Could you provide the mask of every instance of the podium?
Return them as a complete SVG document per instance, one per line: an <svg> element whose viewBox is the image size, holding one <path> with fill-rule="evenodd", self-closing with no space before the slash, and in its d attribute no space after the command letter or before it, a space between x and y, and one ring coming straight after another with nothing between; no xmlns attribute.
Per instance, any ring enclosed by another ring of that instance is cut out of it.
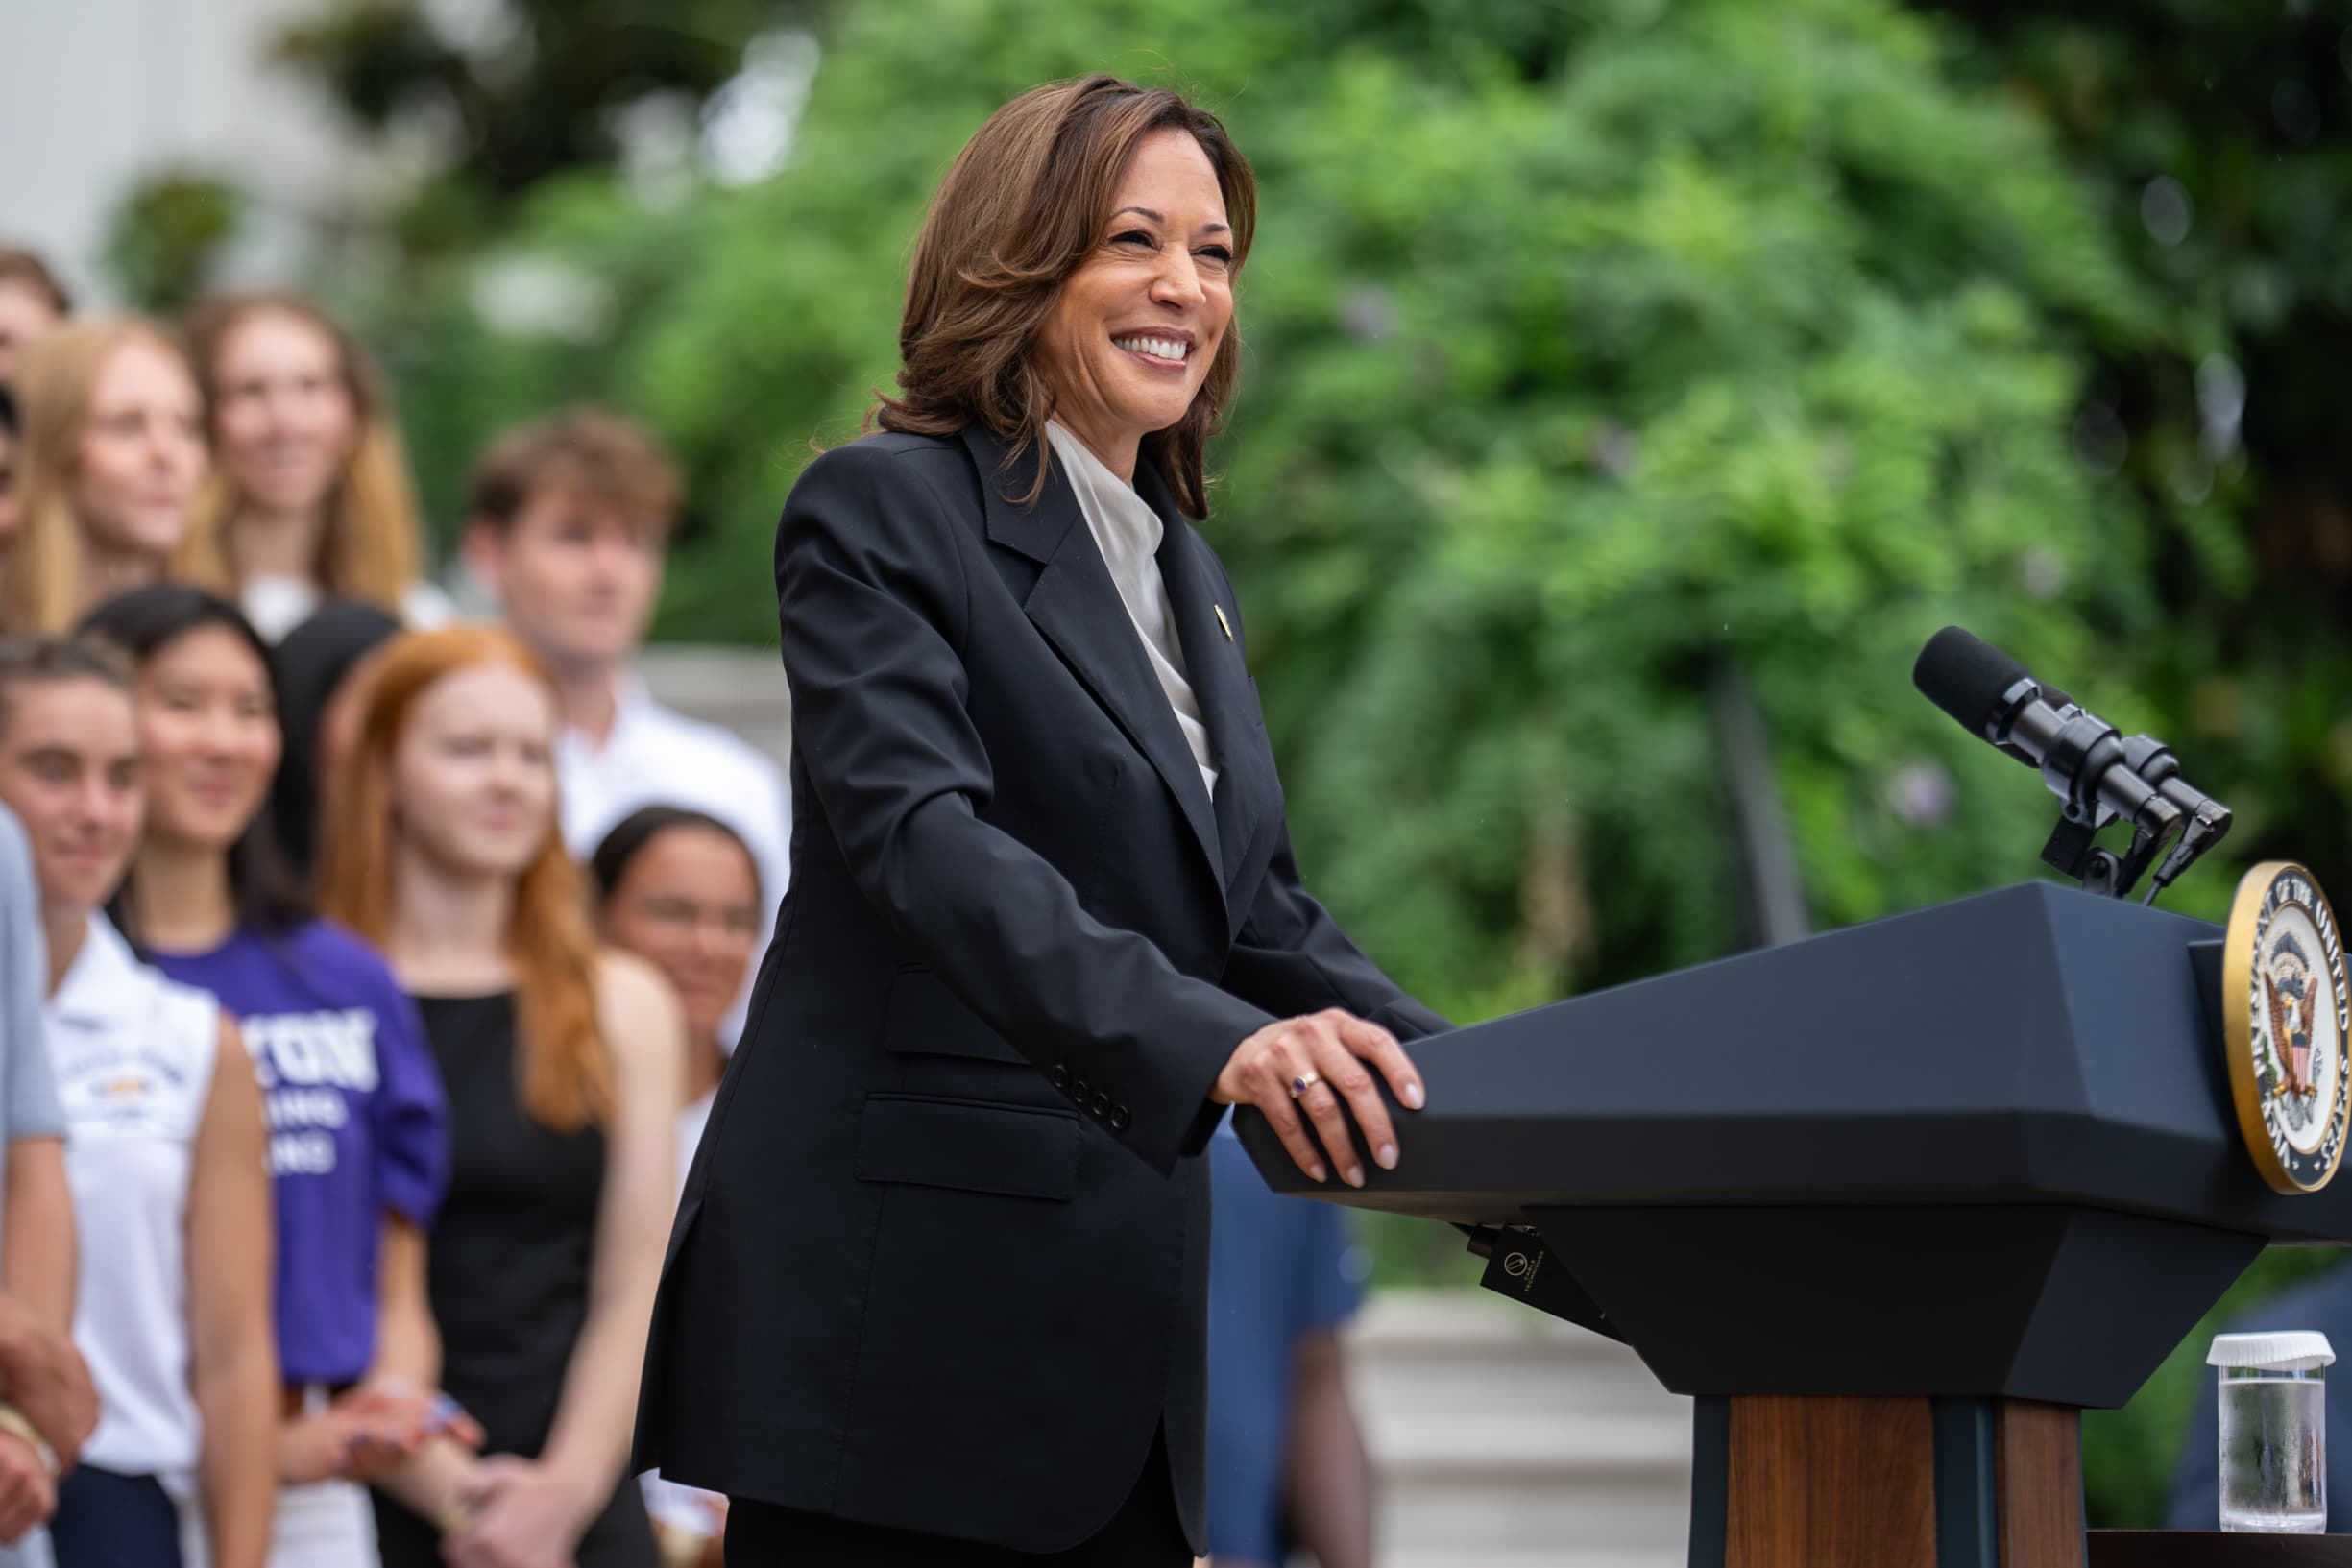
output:
<svg viewBox="0 0 2352 1568"><path fill-rule="evenodd" d="M2314 1194L2282 1195L2260 1179L2242 1143L2219 1038L2219 928L2053 884L2030 882L1467 1026L1409 1047L1429 1093L1425 1111L1398 1111L1400 1169L1367 1167L1365 1189L1317 1185L1297 1170L1258 1115L1240 1118L1243 1139L1274 1190L1493 1230L1489 1284L1628 1342L1668 1389L1695 1397L1691 1568L2084 1568L2078 1411L2123 1404L2266 1244L2352 1242L2352 1175Z"/></svg>

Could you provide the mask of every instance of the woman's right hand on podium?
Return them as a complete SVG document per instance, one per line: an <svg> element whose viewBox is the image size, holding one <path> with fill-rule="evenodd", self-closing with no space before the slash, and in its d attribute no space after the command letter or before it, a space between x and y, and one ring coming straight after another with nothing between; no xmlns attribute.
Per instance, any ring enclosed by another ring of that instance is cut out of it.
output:
<svg viewBox="0 0 2352 1568"><path fill-rule="evenodd" d="M1262 1112L1297 1166L1319 1183L1326 1180L1325 1151L1349 1186L1362 1187L1364 1171L1342 1108L1343 1099L1381 1168L1393 1170L1397 1164L1398 1148L1393 1122L1369 1065L1377 1067L1400 1103L1417 1110L1425 1102L1419 1075L1390 1030L1336 1007L1317 1013L1276 1021L1244 1039L1220 1075L1210 1097L1217 1103L1253 1105Z"/></svg>

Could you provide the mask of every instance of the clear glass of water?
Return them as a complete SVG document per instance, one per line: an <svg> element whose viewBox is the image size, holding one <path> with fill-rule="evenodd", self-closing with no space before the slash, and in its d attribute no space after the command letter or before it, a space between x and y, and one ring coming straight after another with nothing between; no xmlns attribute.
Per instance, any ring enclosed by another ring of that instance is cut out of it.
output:
<svg viewBox="0 0 2352 1568"><path fill-rule="evenodd" d="M2323 1334L2295 1333L2219 1336L2207 1360L2218 1368L2219 1448L2219 1521L2222 1531L2283 1533L2322 1533L2327 1528L2325 1439L2325 1368L2334 1359Z"/></svg>

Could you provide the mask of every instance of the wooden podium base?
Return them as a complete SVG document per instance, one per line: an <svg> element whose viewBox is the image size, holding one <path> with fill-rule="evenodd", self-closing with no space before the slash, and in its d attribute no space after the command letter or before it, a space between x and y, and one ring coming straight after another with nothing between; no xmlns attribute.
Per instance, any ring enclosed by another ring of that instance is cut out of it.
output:
<svg viewBox="0 0 2352 1568"><path fill-rule="evenodd" d="M1754 1395L1696 1401L1691 1568L2087 1568L2079 1460L2079 1411L2073 1408L2015 1400Z"/></svg>

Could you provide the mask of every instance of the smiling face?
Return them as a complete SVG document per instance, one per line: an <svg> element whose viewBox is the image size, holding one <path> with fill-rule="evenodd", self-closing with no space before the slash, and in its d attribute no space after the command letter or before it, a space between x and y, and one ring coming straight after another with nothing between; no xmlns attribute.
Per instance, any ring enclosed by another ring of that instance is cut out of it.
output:
<svg viewBox="0 0 2352 1568"><path fill-rule="evenodd" d="M193 502L207 466L197 388L178 352L148 337L131 337L109 353L93 385L87 422L76 455L72 484L72 506L93 543L109 551L161 560L179 545L185 534Z"/></svg>
<svg viewBox="0 0 2352 1568"><path fill-rule="evenodd" d="M1232 235L1214 166L1197 140L1181 131L1162 130L1141 139L1123 173L1096 248L1063 282L1034 347L1038 365L1054 391L1053 417L1079 437L1113 471L1131 477L1137 445L1144 436L1178 423L1198 395L1232 320Z"/></svg>
<svg viewBox="0 0 2352 1568"><path fill-rule="evenodd" d="M602 925L608 940L653 961L673 984L696 1041L715 1040L721 1024L740 991L762 928L756 874L748 854L735 839L701 825L682 824L662 830L641 848L603 905Z"/></svg>
<svg viewBox="0 0 2352 1568"><path fill-rule="evenodd" d="M148 828L153 835L196 847L227 851L259 811L279 759L282 745L268 671L247 639L225 625L206 624L190 629L163 644L141 665L137 680L140 735L147 760Z"/></svg>
<svg viewBox="0 0 2352 1568"><path fill-rule="evenodd" d="M270 514L309 513L323 506L350 460L357 439L358 421L336 342L317 326L290 312L263 308L246 315L221 338L211 369L217 392L214 423L222 468L238 492L253 505Z"/></svg>
<svg viewBox="0 0 2352 1568"><path fill-rule="evenodd" d="M539 681L511 665L482 663L455 670L426 687L414 701L393 755L393 797L403 851L418 854L446 874L461 877L517 876L529 867L555 829L556 784L552 750L557 722L554 695Z"/></svg>
<svg viewBox="0 0 2352 1568"><path fill-rule="evenodd" d="M19 682L7 695L8 722L0 742L0 797L19 817L33 852L35 875L46 911L78 919L102 906L121 880L139 834L143 815L142 760L132 697L112 685L87 676L52 681Z"/></svg>

